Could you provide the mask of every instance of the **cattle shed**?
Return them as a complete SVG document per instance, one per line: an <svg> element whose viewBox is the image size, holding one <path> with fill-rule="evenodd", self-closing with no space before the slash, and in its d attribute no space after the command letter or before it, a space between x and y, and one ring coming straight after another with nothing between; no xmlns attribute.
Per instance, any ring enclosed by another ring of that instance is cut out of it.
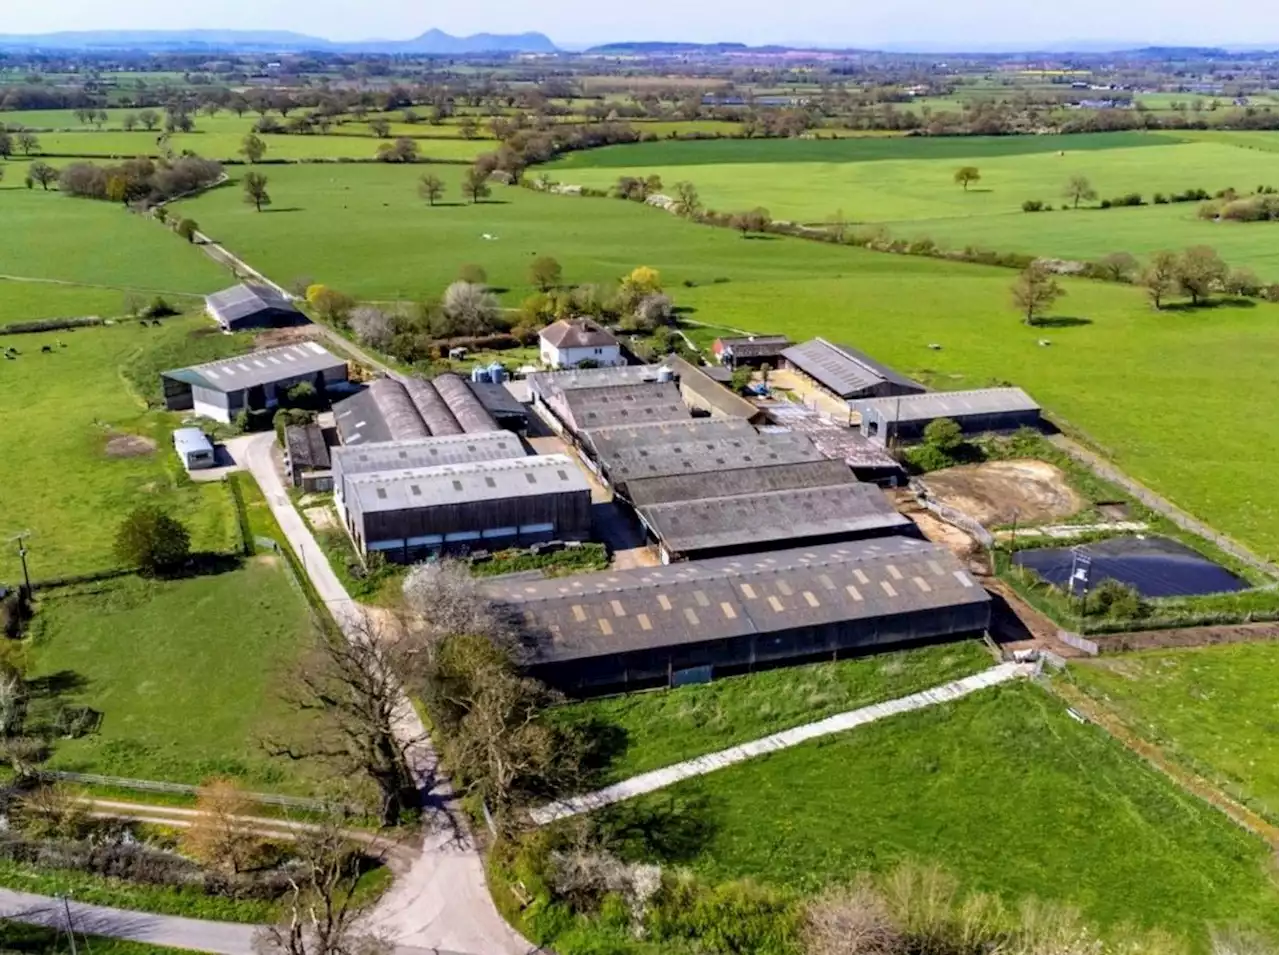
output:
<svg viewBox="0 0 1280 955"><path fill-rule="evenodd" d="M473 434L500 430L496 421L471 389L467 381L457 374L446 373L438 376L430 381L444 401L460 426L465 433Z"/></svg>
<svg viewBox="0 0 1280 955"><path fill-rule="evenodd" d="M714 417L739 418L748 421L762 420L765 415L761 409L709 375L706 371L678 356L672 355L663 363L675 376L681 398L691 408L705 412Z"/></svg>
<svg viewBox="0 0 1280 955"><path fill-rule="evenodd" d="M342 444L368 444L377 442L410 440L436 435L474 434L500 430L496 422L479 401L464 380L457 375L447 374L432 380L404 377L386 377L373 380L365 391L334 405L335 418Z"/></svg>
<svg viewBox="0 0 1280 955"><path fill-rule="evenodd" d="M269 285L254 283L243 283L205 297L206 311L225 331L235 331L252 328L288 326L307 323L308 319L290 300L284 293Z"/></svg>
<svg viewBox="0 0 1280 955"><path fill-rule="evenodd" d="M497 431L472 435L456 434L338 447L332 450L334 477L340 482L343 477L381 472L472 463L482 461L507 460L526 456L526 451L519 438L506 432Z"/></svg>
<svg viewBox="0 0 1280 955"><path fill-rule="evenodd" d="M554 539L587 539L591 526L590 488L581 472L566 455L549 455L514 459L379 472L344 477L341 510L344 522L360 552L380 551L386 559L402 563L424 559L432 555L529 544Z"/></svg>
<svg viewBox="0 0 1280 955"><path fill-rule="evenodd" d="M1041 423L1041 407L1022 389L1010 387L950 392L931 392L920 395L852 402L851 407L860 417L860 433L869 440L884 444L890 440L911 441L920 439L926 426L933 420L947 418L954 420L967 435L990 431L1011 431L1023 426L1036 427Z"/></svg>
<svg viewBox="0 0 1280 955"><path fill-rule="evenodd" d="M554 404L557 415L570 430L579 434L588 429L622 424L656 422L688 419L690 414L681 397L679 390L673 381L655 381L606 387L577 389L564 393Z"/></svg>
<svg viewBox="0 0 1280 955"><path fill-rule="evenodd" d="M990 622L990 599L947 548L911 538L891 538L696 561L664 567L612 571L554 579L512 579L487 585L488 596L523 624L534 649L529 672L570 694L581 696L698 680L774 666L834 658L888 647L963 638L984 633Z"/></svg>
<svg viewBox="0 0 1280 955"><path fill-rule="evenodd" d="M177 411L187 411L228 423L241 411L260 411L276 407L284 393L297 384L311 383L321 395L331 386L348 381L347 364L316 343L308 341L160 373L166 408Z"/></svg>
<svg viewBox="0 0 1280 955"><path fill-rule="evenodd" d="M759 433L749 428L746 433L698 440L684 440L646 446L620 447L608 454L598 456L598 463L602 476L625 494L627 484L631 479L714 472L734 468L755 467L823 460L821 452L804 436L784 433Z"/></svg>
<svg viewBox="0 0 1280 955"><path fill-rule="evenodd" d="M414 377L405 377L397 379L402 385L430 434L434 436L444 436L464 433L464 430L438 390L430 381Z"/></svg>
<svg viewBox="0 0 1280 955"><path fill-rule="evenodd" d="M788 368L805 376L836 396L846 400L857 398L901 395L922 393L926 390L923 385L878 362L864 353L850 347L836 344L822 338L816 338L804 343L786 348L781 353Z"/></svg>
<svg viewBox="0 0 1280 955"><path fill-rule="evenodd" d="M874 485L853 482L827 486L756 492L733 496L715 496L638 507L640 519L656 540L662 562L739 554L807 544L822 544L912 532L916 526L893 508L882 490ZM710 479L707 491L714 493Z"/></svg>
<svg viewBox="0 0 1280 955"><path fill-rule="evenodd" d="M714 497L720 497L856 483L856 479L848 467L838 460L817 460L752 467L741 467L698 473L681 473L658 477L630 479L626 485L628 499L637 507Z"/></svg>
<svg viewBox="0 0 1280 955"><path fill-rule="evenodd" d="M790 339L783 335L763 335L755 336L717 338L712 347L712 352L718 362L729 367L758 367L767 363L773 364L778 362L784 350L792 344Z"/></svg>
<svg viewBox="0 0 1280 955"><path fill-rule="evenodd" d="M755 433L755 429L746 421L739 419L688 418L682 420L644 424L629 424L586 430L581 437L585 447L599 459L608 459L621 450L677 443L688 440L709 440Z"/></svg>

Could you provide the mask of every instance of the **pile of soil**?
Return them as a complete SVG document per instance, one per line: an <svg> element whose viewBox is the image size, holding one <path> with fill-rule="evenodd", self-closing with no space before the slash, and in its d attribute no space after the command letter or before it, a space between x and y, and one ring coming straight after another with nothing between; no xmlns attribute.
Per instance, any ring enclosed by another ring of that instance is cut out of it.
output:
<svg viewBox="0 0 1280 955"><path fill-rule="evenodd" d="M157 444L153 439L140 435L118 434L111 437L106 443L105 452L108 457L117 458L125 458L145 456L156 452Z"/></svg>
<svg viewBox="0 0 1280 955"><path fill-rule="evenodd" d="M1081 510L1086 503L1069 485L1063 472L1052 464L1034 460L1011 460L953 467L928 474L921 480L934 498L967 514L986 526L1014 523L1029 525L1068 518Z"/></svg>

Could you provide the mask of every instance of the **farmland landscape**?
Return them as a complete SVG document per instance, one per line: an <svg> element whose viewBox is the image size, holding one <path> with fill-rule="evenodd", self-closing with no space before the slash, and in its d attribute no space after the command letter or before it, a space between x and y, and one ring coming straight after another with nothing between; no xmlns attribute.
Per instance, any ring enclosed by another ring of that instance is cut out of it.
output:
<svg viewBox="0 0 1280 955"><path fill-rule="evenodd" d="M242 955L364 951L372 927L406 950L511 955L539 946L562 955L1256 955L1277 938L1276 528L1280 521L1277 70L1272 52L1158 47L1091 53L938 55L627 42L571 53L528 33L431 52L294 35L246 39L0 41L0 602L0 783L7 805L0 851L0 948L61 953L3 894L12 889L119 908L320 931L317 913L339 911L332 950L227 934ZM1143 564L1130 581L1103 574L1094 544L1185 547L1177 587ZM842 393L787 350L734 362L773 337L826 341L859 380ZM866 429L887 401L956 401L920 428ZM542 498L538 468L574 485L577 530L558 508L497 519ZM1072 568L1061 587L1014 563L1021 550L1060 547ZM968 517L951 499L999 473L990 519ZM993 423L965 402L1032 401L1035 422ZM719 511L748 515L702 546L674 547ZM694 435L665 474L647 428ZM800 511L840 493L863 501L855 518ZM612 441L651 467L622 478L604 450ZM790 464L754 457L753 443L809 449ZM161 921L147 940L180 948L193 939ZM862 917L874 920L878 947L848 948ZM1239 589L1200 589L1196 558ZM91 950L142 952L127 934ZM483 458L497 440L521 456Z"/></svg>

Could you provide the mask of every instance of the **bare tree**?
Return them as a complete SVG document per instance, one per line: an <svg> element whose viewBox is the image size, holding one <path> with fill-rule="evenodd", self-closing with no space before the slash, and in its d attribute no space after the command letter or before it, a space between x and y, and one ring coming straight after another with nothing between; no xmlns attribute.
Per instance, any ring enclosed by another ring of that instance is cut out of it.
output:
<svg viewBox="0 0 1280 955"><path fill-rule="evenodd" d="M1173 292L1176 286L1178 274L1178 256L1170 251L1161 251L1154 254L1141 274L1140 281L1153 305L1157 310L1161 308L1165 298Z"/></svg>
<svg viewBox="0 0 1280 955"><path fill-rule="evenodd" d="M300 671L287 698L296 709L318 715L316 730L305 742L267 741L268 752L293 759L318 759L332 762L342 774L363 774L377 786L382 800L381 817L386 825L396 824L402 812L416 803L416 790L405 752L422 741L403 738L399 733L408 703L401 690L400 675L406 671L406 645L399 634L366 613L350 620L350 639L330 626L317 629L314 650Z"/></svg>
<svg viewBox="0 0 1280 955"><path fill-rule="evenodd" d="M1102 257L1097 263L1102 272L1111 280L1121 282L1130 280L1137 269L1138 263L1135 257L1127 252L1113 252Z"/></svg>
<svg viewBox="0 0 1280 955"><path fill-rule="evenodd" d="M122 128L126 131L133 131L139 125L139 119L136 113L130 112L126 112L122 117L121 122Z"/></svg>
<svg viewBox="0 0 1280 955"><path fill-rule="evenodd" d="M1186 249L1179 259L1177 267L1177 282L1182 291L1190 297L1193 305L1200 305L1216 290L1221 288L1228 275L1228 267L1215 250L1210 247L1201 245Z"/></svg>
<svg viewBox="0 0 1280 955"><path fill-rule="evenodd" d="M254 205L257 212L261 212L263 207L271 204L271 199L267 190L268 179L265 174L254 171L246 172L242 182L245 202Z"/></svg>
<svg viewBox="0 0 1280 955"><path fill-rule="evenodd" d="M1092 186L1088 178L1082 175L1074 175L1069 178L1063 190L1063 196L1073 201L1073 208L1077 208L1082 200L1091 201L1097 198L1097 192Z"/></svg>
<svg viewBox="0 0 1280 955"><path fill-rule="evenodd" d="M846 239L849 223L843 209L837 209L827 220L827 230L836 243L843 243Z"/></svg>
<svg viewBox="0 0 1280 955"><path fill-rule="evenodd" d="M40 147L38 137L32 132L28 130L21 130L16 134L15 141L19 149L21 149L24 155L28 156L33 152L38 151Z"/></svg>
<svg viewBox="0 0 1280 955"><path fill-rule="evenodd" d="M260 840L245 825L243 817L251 814L252 804L242 791L238 783L231 779L216 778L207 781L198 793L196 805L197 814L182 836L183 847L192 857L208 865L220 868L234 874L244 871L251 865L261 848Z"/></svg>
<svg viewBox="0 0 1280 955"><path fill-rule="evenodd" d="M361 342L379 350L385 350L391 343L394 333L394 327L391 317L381 309L370 305L361 305L352 309L348 317L351 328Z"/></svg>
<svg viewBox="0 0 1280 955"><path fill-rule="evenodd" d="M548 291L560 284L562 276L562 268L560 264L553 256L539 256L530 264L529 273L531 283L544 292Z"/></svg>
<svg viewBox="0 0 1280 955"><path fill-rule="evenodd" d="M444 183L437 175L428 173L423 175L419 181L418 188L419 196L427 202L429 206L433 206L444 196Z"/></svg>
<svg viewBox="0 0 1280 955"><path fill-rule="evenodd" d="M739 231L745 239L752 233L764 232L772 221L769 211L761 206L735 215L731 219L733 227Z"/></svg>
<svg viewBox="0 0 1280 955"><path fill-rule="evenodd" d="M675 198L674 211L679 215L685 217L692 217L698 215L702 210L702 205L697 188L691 181L681 181L674 184Z"/></svg>
<svg viewBox="0 0 1280 955"><path fill-rule="evenodd" d="M59 176L59 171L42 160L36 160L29 165L28 176L34 181L40 184L43 190L47 191L50 184L56 182Z"/></svg>
<svg viewBox="0 0 1280 955"><path fill-rule="evenodd" d="M369 128L372 136L376 138L386 138L390 131L390 123L387 119L380 117L376 117L368 123Z"/></svg>
<svg viewBox="0 0 1280 955"><path fill-rule="evenodd" d="M370 907L356 891L369 857L333 823L327 823L318 830L311 830L298 841L295 860L291 867L290 889L283 904L284 915L277 924L262 928L254 937L254 950L261 955L389 955L395 949L388 940L361 927L360 922Z"/></svg>
<svg viewBox="0 0 1280 955"><path fill-rule="evenodd" d="M454 323L454 327L462 334L481 334L493 330L501 313L497 298L483 286L457 280L447 288L442 299L441 307L444 314Z"/></svg>
<svg viewBox="0 0 1280 955"><path fill-rule="evenodd" d="M478 166L472 166L464 175L462 185L463 194L473 203L477 203L490 195L491 190L488 182L489 178L489 170Z"/></svg>
<svg viewBox="0 0 1280 955"><path fill-rule="evenodd" d="M805 906L802 933L805 955L896 955L906 950L906 942L890 914L883 896L863 880L851 886L831 888Z"/></svg>
<svg viewBox="0 0 1280 955"><path fill-rule="evenodd" d="M147 131L153 131L160 122L160 115L155 109L144 109L138 115L138 119Z"/></svg>
<svg viewBox="0 0 1280 955"><path fill-rule="evenodd" d="M1013 304L1023 315L1026 324L1034 325L1042 314L1066 293L1047 269L1037 264L1033 264L1021 273L1011 288Z"/></svg>

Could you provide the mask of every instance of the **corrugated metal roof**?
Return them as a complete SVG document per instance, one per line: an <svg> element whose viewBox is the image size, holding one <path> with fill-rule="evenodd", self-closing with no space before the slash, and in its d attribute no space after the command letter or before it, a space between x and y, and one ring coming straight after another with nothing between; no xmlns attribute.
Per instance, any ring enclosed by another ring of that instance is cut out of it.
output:
<svg viewBox="0 0 1280 955"><path fill-rule="evenodd" d="M867 399L850 403L853 410L863 413L872 411L884 422L925 422L940 418L962 418L968 415L987 415L1005 412L1019 412L1040 411L1040 406L1023 389L1010 387L948 392L930 392L925 394L886 398Z"/></svg>
<svg viewBox="0 0 1280 955"><path fill-rule="evenodd" d="M237 322L251 317L263 311L275 309L298 312L297 308L284 294L269 286L251 283L243 283L205 297L206 307L224 324Z"/></svg>
<svg viewBox="0 0 1280 955"><path fill-rule="evenodd" d="M690 418L682 420L644 424L630 424L588 429L582 433L583 440L600 459L611 457L622 449L647 447L689 440L709 440L754 433L753 427L745 420L722 418Z"/></svg>
<svg viewBox="0 0 1280 955"><path fill-rule="evenodd" d="M496 417L527 417L528 410L516 397L505 383L467 381L467 385L488 411Z"/></svg>
<svg viewBox="0 0 1280 955"><path fill-rule="evenodd" d="M331 461L329 450L324 439L322 430L315 422L304 425L290 425L285 427L285 440L291 462L295 465L319 469L326 469L330 467Z"/></svg>
<svg viewBox="0 0 1280 955"><path fill-rule="evenodd" d="M239 391L256 386L263 386L279 381L322 373L334 372L333 378L346 380L346 363L315 342L307 342L253 352L240 356L162 372L162 376L223 393Z"/></svg>
<svg viewBox="0 0 1280 955"><path fill-rule="evenodd" d="M780 401L766 404L763 409L769 419L786 430L806 435L826 457L844 461L849 467L895 471L902 467L887 451L884 446L871 441L846 423L833 421L814 409L791 402Z"/></svg>
<svg viewBox="0 0 1280 955"><path fill-rule="evenodd" d="M594 388L620 385L657 380L658 365L631 365L532 373L526 378L531 389L545 398L553 394L566 392L582 388Z"/></svg>
<svg viewBox="0 0 1280 955"><path fill-rule="evenodd" d="M564 393L558 402L569 419L566 423L576 431L622 424L683 420L691 417L689 410L684 404L677 386L672 382L659 382L655 381L614 386L576 389Z"/></svg>
<svg viewBox="0 0 1280 955"><path fill-rule="evenodd" d="M527 456L519 437L508 432L500 431L472 435L464 434L433 436L402 441L389 441L334 448L332 452L336 467L346 476L384 471L463 464L481 461L506 460Z"/></svg>
<svg viewBox="0 0 1280 955"><path fill-rule="evenodd" d="M893 384L897 390L924 392L924 386L880 363L866 354L847 346L837 345L822 338L816 338L807 342L784 349L782 355L789 363L839 396L848 397L886 382Z"/></svg>
<svg viewBox="0 0 1280 955"><path fill-rule="evenodd" d="M470 389L466 381L457 374L446 373L433 378L432 383L465 433L479 433L500 430L493 417Z"/></svg>
<svg viewBox="0 0 1280 955"><path fill-rule="evenodd" d="M597 457L612 483L621 484L638 477L657 477L675 474L710 472L728 468L772 465L822 460L822 453L804 436L787 433L758 433L749 428L742 434L704 440L683 440L665 444L640 447L621 447Z"/></svg>
<svg viewBox="0 0 1280 955"><path fill-rule="evenodd" d="M332 408L340 440L344 446L362 446L391 441L392 437L389 425L384 418L371 391L365 390L333 404Z"/></svg>
<svg viewBox="0 0 1280 955"><path fill-rule="evenodd" d="M703 370L678 356L672 355L664 362L678 377L680 390L688 389L716 413L724 416L751 420L762 414L756 406L713 378Z"/></svg>
<svg viewBox="0 0 1280 955"><path fill-rule="evenodd" d="M626 486L627 496L636 507L713 497L725 497L769 491L854 484L856 479L846 465L838 460L820 460L769 466L731 468L691 474L677 474L659 477L629 479Z"/></svg>
<svg viewBox="0 0 1280 955"><path fill-rule="evenodd" d="M988 596L947 548L910 538L890 538L688 562L663 567L608 571L562 578L495 581L484 588L489 595L521 615L535 643L535 662L565 661L656 647L698 643L753 633L766 635L805 627L990 602Z"/></svg>
<svg viewBox="0 0 1280 955"><path fill-rule="evenodd" d="M345 477L344 498L360 513L414 509L478 501L574 492L590 493L590 488L580 469L565 455L545 455L498 461L479 461L456 465L377 472Z"/></svg>
<svg viewBox="0 0 1280 955"><path fill-rule="evenodd" d="M415 377L404 377L399 379L404 386L410 398L431 435L451 435L463 433L463 429L446 402L431 382Z"/></svg>
<svg viewBox="0 0 1280 955"><path fill-rule="evenodd" d="M791 340L785 335L764 335L760 336L719 338L722 355L729 351L735 358L749 358L770 357L781 354L784 349L791 345Z"/></svg>
<svg viewBox="0 0 1280 955"><path fill-rule="evenodd" d="M639 508L640 516L671 552L681 554L702 550L751 544L761 546L780 541L800 542L807 538L822 538L906 529L912 522L896 511L876 485L854 483L835 486L780 490L730 497L718 497L658 504Z"/></svg>

